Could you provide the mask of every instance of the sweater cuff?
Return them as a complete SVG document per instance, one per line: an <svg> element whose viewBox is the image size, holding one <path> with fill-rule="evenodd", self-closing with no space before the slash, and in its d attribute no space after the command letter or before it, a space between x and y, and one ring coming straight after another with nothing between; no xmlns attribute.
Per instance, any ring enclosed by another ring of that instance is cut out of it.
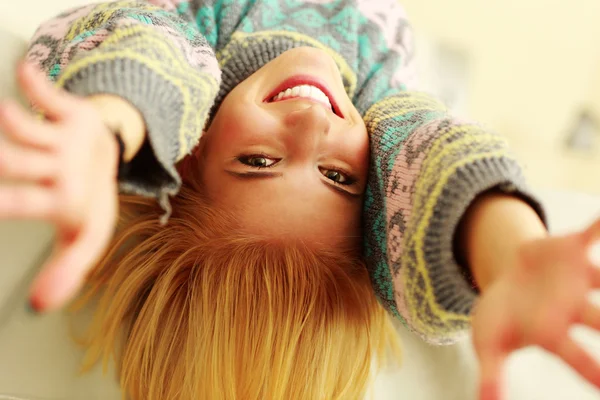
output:
<svg viewBox="0 0 600 400"><path fill-rule="evenodd" d="M59 83L69 92L82 96L102 94L116 95L131 103L143 116L147 130L145 143L128 166L128 172L120 181L120 190L130 193L157 198L166 213L162 219L164 223L170 214L169 196L177 193L181 185L181 179L175 167L176 162L192 150L198 141L218 87L218 82L213 76L199 72L193 81L182 84L176 84L145 64L132 59L121 58L105 59L98 62L86 63L82 66L76 63L65 70ZM194 113L189 112L190 98L194 99Z"/></svg>
<svg viewBox="0 0 600 400"><path fill-rule="evenodd" d="M432 289L439 305L446 311L454 314L469 315L479 292L470 271L457 263L454 251L454 239L461 220L474 200L483 193L493 190L516 196L527 202L547 225L546 217L542 206L526 185L519 166L515 160L502 156L501 157L480 159L459 167L448 179L435 206L426 235L426 243L425 262L429 267Z"/></svg>

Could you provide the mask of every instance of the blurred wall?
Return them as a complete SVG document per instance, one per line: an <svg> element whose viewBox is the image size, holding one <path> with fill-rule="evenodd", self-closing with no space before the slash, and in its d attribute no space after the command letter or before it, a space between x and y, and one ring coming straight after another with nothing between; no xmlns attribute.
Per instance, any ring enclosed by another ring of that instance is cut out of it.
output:
<svg viewBox="0 0 600 400"><path fill-rule="evenodd" d="M599 0L508 0L498 1L462 0L400 0L407 11L418 36L462 50L468 55L467 109L469 116L492 127L508 137L515 151L524 163L531 182L540 187L579 190L600 193L600 164L600 132L592 133L593 142L586 151L567 150L565 145L568 135L576 126L582 109L587 107L600 124L600 4ZM424 65L422 69L427 72L430 66Z"/></svg>

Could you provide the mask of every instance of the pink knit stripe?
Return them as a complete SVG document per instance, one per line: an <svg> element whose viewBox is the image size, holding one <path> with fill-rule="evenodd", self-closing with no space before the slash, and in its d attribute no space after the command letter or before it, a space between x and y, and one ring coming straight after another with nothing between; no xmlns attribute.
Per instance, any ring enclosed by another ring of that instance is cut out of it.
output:
<svg viewBox="0 0 600 400"><path fill-rule="evenodd" d="M411 327L415 325L412 315L414 310L410 310L406 301L407 294L405 289L407 286L403 273L398 273L393 276L393 285L395 289L395 301L397 309L399 313L405 321L407 325Z"/></svg>
<svg viewBox="0 0 600 400"><path fill-rule="evenodd" d="M92 35L86 38L81 41L69 43L63 50L60 55L59 59L59 63L62 69L69 64L72 60L72 55L75 47L79 51L88 51L92 50L100 45L110 34L107 30L101 29L96 32Z"/></svg>
<svg viewBox="0 0 600 400"><path fill-rule="evenodd" d="M357 0L357 8L363 15L380 28L385 38L388 48L396 51L400 48L406 46L406 40L403 35L397 35L401 25L406 19L406 13L397 0Z"/></svg>
<svg viewBox="0 0 600 400"><path fill-rule="evenodd" d="M393 216L402 211L405 221L411 220L411 212L413 205L413 191L421 170L428 148L423 146L424 142L432 137L432 136L439 128L440 120L423 126L416 130L412 134L403 145L402 149L397 156L386 188L387 210L386 218L389 225ZM398 231L398 236L393 238L394 246L388 246L389 252L388 256L391 262L398 262L403 252L403 235ZM414 153L418 151L418 155Z"/></svg>
<svg viewBox="0 0 600 400"><path fill-rule="evenodd" d="M431 138L440 127L441 120L438 120L417 129L406 141L397 157L387 185L386 192L387 205L386 210L386 220L388 228L388 245L387 245L389 265L396 265L401 262L404 251L404 236L397 225L392 225L392 218L401 212L405 223L411 220L414 188L421 172L423 163L430 147L424 142ZM396 303L399 311L409 325L413 325L412 315L415 310L410 310L406 302L406 297L415 294L406 292L406 285L405 274L401 272L393 275L394 286L397 290Z"/></svg>
<svg viewBox="0 0 600 400"><path fill-rule="evenodd" d="M66 15L63 17L57 17L41 25L32 37L31 42L34 42L42 36L50 36L57 40L62 40L71 28L73 22L78 19L87 16L98 5L93 4L86 6L77 9L71 13Z"/></svg>
<svg viewBox="0 0 600 400"><path fill-rule="evenodd" d="M166 26L157 26L159 25L153 27L154 30L161 33L173 43L183 54L190 65L196 67L201 67L203 71L209 73L214 77L218 79L220 75L220 70L217 59L211 51L206 47L194 47L182 36L180 32L176 32L172 27Z"/></svg>
<svg viewBox="0 0 600 400"><path fill-rule="evenodd" d="M163 9L168 11L172 11L176 10L178 5L185 2L185 0L146 0L151 4L157 6Z"/></svg>
<svg viewBox="0 0 600 400"><path fill-rule="evenodd" d="M391 86L396 87L403 85L410 90L417 88L417 73L413 57L415 51L414 46L414 39L412 30L407 22L407 17L405 11L397 0L357 0L357 6L360 12L380 29L384 36L388 48L399 55L399 58L404 62L400 65L391 78Z"/></svg>
<svg viewBox="0 0 600 400"><path fill-rule="evenodd" d="M47 46L40 44L36 44L29 48L26 57L26 61L31 64L36 68L41 69L44 62L51 56L52 52L51 48Z"/></svg>

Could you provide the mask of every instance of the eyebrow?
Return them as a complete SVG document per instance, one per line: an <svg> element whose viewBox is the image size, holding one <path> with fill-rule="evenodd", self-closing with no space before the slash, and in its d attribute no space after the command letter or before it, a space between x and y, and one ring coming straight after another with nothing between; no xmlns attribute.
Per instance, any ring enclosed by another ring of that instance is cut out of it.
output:
<svg viewBox="0 0 600 400"><path fill-rule="evenodd" d="M283 176L283 172L269 171L248 171L242 172L227 170L224 171L236 178L247 180L266 179L278 178ZM356 198L360 198L361 194L354 193L346 190L338 185L322 180L323 184L327 186L331 190L335 191L337 194L341 194L348 197L355 199Z"/></svg>

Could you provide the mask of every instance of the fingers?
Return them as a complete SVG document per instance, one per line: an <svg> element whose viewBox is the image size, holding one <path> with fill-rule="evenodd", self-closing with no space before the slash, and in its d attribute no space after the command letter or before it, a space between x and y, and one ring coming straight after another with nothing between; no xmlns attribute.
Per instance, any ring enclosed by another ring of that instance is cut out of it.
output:
<svg viewBox="0 0 600 400"><path fill-rule="evenodd" d="M596 330L600 331L600 309L591 303L588 302L584 308L581 317L580 323L589 327Z"/></svg>
<svg viewBox="0 0 600 400"><path fill-rule="evenodd" d="M19 219L25 218L28 219L38 219L51 220L57 211L55 201L55 197L51 191L51 189L40 186L26 185L5 185L0 188L0 219L10 218Z"/></svg>
<svg viewBox="0 0 600 400"><path fill-rule="evenodd" d="M47 312L59 309L71 300L77 293L81 287L88 272L97 262L100 258L104 249L101 241L95 240L96 235L91 231L86 231L77 236L74 242L59 247L44 269L36 279L31 288L30 302L35 310Z"/></svg>
<svg viewBox="0 0 600 400"><path fill-rule="evenodd" d="M7 180L32 181L36 182L52 180L56 175L57 171L57 165L55 160L50 154L14 145L0 139L0 179Z"/></svg>
<svg viewBox="0 0 600 400"><path fill-rule="evenodd" d="M113 233L114 221L110 216L116 214L116 205L111 205L91 215L90 219L85 223L83 228L72 241L65 241L57 247L55 253L32 285L30 292L30 302L33 308L38 311L51 311L61 308L75 296L83 284L88 273L102 257Z"/></svg>
<svg viewBox="0 0 600 400"><path fill-rule="evenodd" d="M86 254L81 241L77 241L71 246L60 246L58 247L46 266L38 276L31 287L30 296L30 303L33 309L39 312L44 312L58 309L68 302L79 289L83 282L84 276L82 273L84 265L89 262L90 254Z"/></svg>
<svg viewBox="0 0 600 400"><path fill-rule="evenodd" d="M590 266L590 284L593 289L600 289L600 268L594 266Z"/></svg>
<svg viewBox="0 0 600 400"><path fill-rule="evenodd" d="M582 233L583 237L582 238L586 247L594 244L595 242L600 241L600 219L598 219L589 227Z"/></svg>
<svg viewBox="0 0 600 400"><path fill-rule="evenodd" d="M42 122L36 119L29 113L16 103L11 101L5 101L0 107L0 130L9 138L19 144L46 149L53 147L57 139L57 135L53 132Z"/></svg>
<svg viewBox="0 0 600 400"><path fill-rule="evenodd" d="M493 353L484 353L479 355L480 365L480 379L479 400L500 400L501 393L500 392L502 374L505 357L497 353Z"/></svg>
<svg viewBox="0 0 600 400"><path fill-rule="evenodd" d="M585 379L592 384L600 388L600 366L597 361L592 358L579 344L569 337L567 337L558 347L555 352L560 357Z"/></svg>
<svg viewBox="0 0 600 400"><path fill-rule="evenodd" d="M32 66L26 63L22 63L18 69L18 78L21 88L28 99L46 113L54 117L61 117L67 115L73 106L73 101L66 93L54 87L42 73Z"/></svg>

